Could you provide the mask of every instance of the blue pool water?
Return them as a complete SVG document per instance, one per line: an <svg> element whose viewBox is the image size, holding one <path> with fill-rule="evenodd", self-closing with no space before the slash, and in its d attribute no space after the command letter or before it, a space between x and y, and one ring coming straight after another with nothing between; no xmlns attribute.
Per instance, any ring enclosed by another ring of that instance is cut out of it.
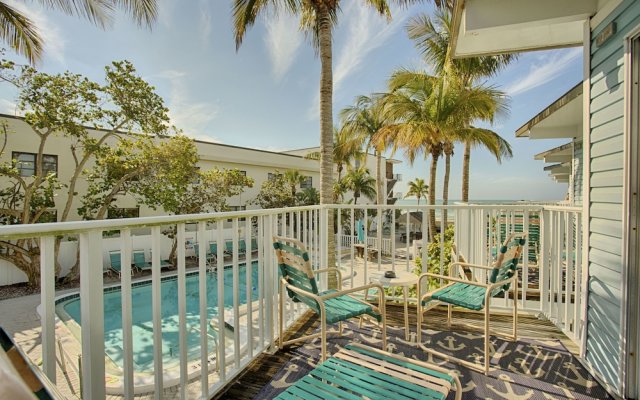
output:
<svg viewBox="0 0 640 400"><path fill-rule="evenodd" d="M153 371L153 336L151 282L132 287L133 362L135 371ZM162 280L161 289L162 351L164 368L170 368L179 364L179 331L177 278ZM121 289L104 293L104 309L105 351L117 366L123 368ZM199 283L198 273L186 276L187 352L189 360L200 359L200 328ZM217 272L207 273L207 317L209 321L217 314L218 295ZM229 268L224 270L224 299L225 309L233 306L233 270ZM76 298L62 304L64 311L80 325L80 299ZM247 302L246 280L246 266L241 264L239 270L239 285L238 289L240 305ZM257 300L258 267L257 262L252 262L252 280L253 292L251 296L252 300ZM210 339L208 343L210 353L215 351L215 342ZM208 334L215 336L214 332L209 328Z"/></svg>

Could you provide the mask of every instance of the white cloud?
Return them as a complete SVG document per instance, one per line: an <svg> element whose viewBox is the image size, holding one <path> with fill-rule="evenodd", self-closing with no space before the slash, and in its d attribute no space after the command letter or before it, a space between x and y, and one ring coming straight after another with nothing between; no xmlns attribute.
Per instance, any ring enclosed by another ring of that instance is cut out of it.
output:
<svg viewBox="0 0 640 400"><path fill-rule="evenodd" d="M295 56L303 41L303 35L299 30L299 22L297 17L285 13L278 15L272 15L265 19L267 34L264 39L268 49L273 70L273 74L276 81L280 81L290 68L295 60Z"/></svg>
<svg viewBox="0 0 640 400"><path fill-rule="evenodd" d="M202 39L205 45L209 44L212 31L212 16L210 8L210 3L206 1L200 0L200 14L201 12L199 23Z"/></svg>
<svg viewBox="0 0 640 400"><path fill-rule="evenodd" d="M218 142L218 139L205 133L208 129L208 125L216 118L220 111L220 106L213 102L194 102L190 101L190 95L186 82L188 78L186 72L175 70L167 70L162 72L159 77L168 80L170 84L170 93L168 103L170 122L179 129L183 130L186 135L198 139Z"/></svg>
<svg viewBox="0 0 640 400"><path fill-rule="evenodd" d="M389 22L378 14L373 8L363 2L350 2L344 10L344 14L341 18L341 23L346 29L346 41L336 52L337 56L333 72L334 94L338 93L346 79L361 69L364 61L374 50L380 47L399 29L403 26L409 15L408 9L400 8L392 9L393 19ZM317 119L319 115L319 90L318 90L308 114L311 119Z"/></svg>
<svg viewBox="0 0 640 400"><path fill-rule="evenodd" d="M51 23L44 11L31 6L26 6L23 1L9 0L3 1L9 6L16 9L32 21L44 43L44 47L45 55L51 58L60 64L64 64L65 59L64 55L65 41L60 30L55 25Z"/></svg>
<svg viewBox="0 0 640 400"><path fill-rule="evenodd" d="M572 49L561 51L556 51L538 56L536 61L532 63L527 75L524 79L516 80L504 89L509 95L514 96L525 92L549 82L559 77L564 70L575 60L581 56L583 51L582 48L572 48Z"/></svg>
<svg viewBox="0 0 640 400"><path fill-rule="evenodd" d="M173 2L159 1L158 4L158 22L164 27L169 29L173 28L174 23L173 22L173 17L176 13L177 2Z"/></svg>
<svg viewBox="0 0 640 400"><path fill-rule="evenodd" d="M345 15L348 19L348 27L347 40L338 53L337 61L334 71L334 89L338 91L344 80L349 76L360 69L364 60L371 52L384 44L396 31L402 27L409 14L406 9L398 8L392 10L393 19L389 22L378 14L374 9L363 2L352 2L350 7L345 11Z"/></svg>

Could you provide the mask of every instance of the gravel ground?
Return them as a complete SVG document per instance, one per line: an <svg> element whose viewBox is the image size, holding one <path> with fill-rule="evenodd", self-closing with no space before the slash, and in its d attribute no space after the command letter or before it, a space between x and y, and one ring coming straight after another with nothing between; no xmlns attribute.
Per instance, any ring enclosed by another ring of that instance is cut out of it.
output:
<svg viewBox="0 0 640 400"><path fill-rule="evenodd" d="M13 298L35 294L37 294L40 292L39 287L31 287L26 284L28 283L19 283L11 285L0 286L0 301ZM76 280L68 282L58 282L56 285L56 291L61 290L70 289L79 287L79 280Z"/></svg>
<svg viewBox="0 0 640 400"><path fill-rule="evenodd" d="M27 283L18 283L13 285L0 286L0 301L8 299L40 293L39 287L34 288L27 285ZM60 280L56 283L56 291L66 290L70 289L79 288L80 281L79 278L71 281ZM103 279L105 284L116 282L120 279L114 275L105 275Z"/></svg>

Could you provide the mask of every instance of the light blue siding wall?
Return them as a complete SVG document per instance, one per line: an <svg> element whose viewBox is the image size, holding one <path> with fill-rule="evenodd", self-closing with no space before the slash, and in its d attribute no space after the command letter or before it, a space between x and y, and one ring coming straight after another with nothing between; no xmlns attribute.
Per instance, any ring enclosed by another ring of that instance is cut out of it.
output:
<svg viewBox="0 0 640 400"><path fill-rule="evenodd" d="M591 52L590 101L591 153L589 248L589 295L587 317L588 321L586 359L597 372L613 387L620 389L620 362L622 351L621 324L622 288L623 209L624 127L624 38L626 34L640 24L640 1L626 0L592 32ZM616 21L617 33L599 47L595 43L595 36L612 21Z"/></svg>
<svg viewBox="0 0 640 400"><path fill-rule="evenodd" d="M572 171L573 175L573 203L577 206L581 206L583 201L583 148L582 141L578 141L574 143L574 151L572 163L573 165Z"/></svg>

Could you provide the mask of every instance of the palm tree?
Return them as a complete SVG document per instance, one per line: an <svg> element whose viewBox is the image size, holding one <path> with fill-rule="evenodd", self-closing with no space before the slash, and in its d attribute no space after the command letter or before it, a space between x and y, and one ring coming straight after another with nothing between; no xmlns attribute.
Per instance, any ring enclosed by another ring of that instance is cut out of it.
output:
<svg viewBox="0 0 640 400"><path fill-rule="evenodd" d="M458 80L463 87L470 87L480 79L493 76L518 57L514 54L463 58L452 58L451 37L451 13L449 9L444 7L439 7L435 13L434 20L424 14L417 16L410 20L408 27L409 37L415 41L417 47L438 75L446 74L452 78ZM470 154L473 147L482 146L488 149L500 163L503 157L511 157L511 149L508 143L502 137L485 132L478 135L472 131L460 139L464 144L462 187L462 201L468 202L469 194L469 184ZM506 112L506 107L499 104L504 96L496 92L498 104L494 112ZM471 124L471 118L467 118L464 122L464 127L468 128ZM483 118L492 121L494 114L482 116ZM451 155L454 150L451 146Z"/></svg>
<svg viewBox="0 0 640 400"><path fill-rule="evenodd" d="M420 199L424 197L425 199L429 193L429 186L425 184L424 180L420 178L417 178L413 181L408 181L408 191L404 198L411 197L416 197L419 205L420 203Z"/></svg>
<svg viewBox="0 0 640 400"><path fill-rule="evenodd" d="M363 95L356 98L355 105L347 107L341 111L341 117L343 121L343 129L367 150L373 148L376 159L376 204L384 204L385 192L383 189L383 180L381 171L382 153L385 149L385 143L381 141L374 141L375 135L390 122L386 117L380 95L368 97Z"/></svg>
<svg viewBox="0 0 640 400"><path fill-rule="evenodd" d="M437 161L445 149L449 152L446 165L445 178L448 179L452 142L469 134L485 138L490 131L472 127L464 127L463 122L469 119L473 119L494 113L499 104L495 102L496 91L490 87L479 85L467 88L459 85L457 81L449 79L445 76L432 76L419 72L401 70L394 73L389 81L390 93L385 96L386 112L397 122L383 129L377 139L392 143L394 152L400 147L404 148L409 161L413 162L417 154L421 152L432 157L430 169L429 196L429 204L435 204L435 196ZM436 229L434 210L429 210L430 235L432 239ZM443 212L443 227L447 222L447 213ZM448 196L446 189L443 195Z"/></svg>
<svg viewBox="0 0 640 400"><path fill-rule="evenodd" d="M364 167L362 167L355 169L350 169L344 178L345 186L353 192L354 204L356 204L359 197L363 195L370 200L374 200L376 195L375 180L369 173L368 169Z"/></svg>
<svg viewBox="0 0 640 400"><path fill-rule="evenodd" d="M357 160L364 161L367 155L363 152L360 144L356 138L353 138L349 132L342 128L340 129L334 129L334 136L333 159L336 166L336 170L338 174L336 181L340 181L345 167L351 165L352 161ZM320 160L321 151L315 151L306 154L304 157L307 159L316 160Z"/></svg>
<svg viewBox="0 0 640 400"><path fill-rule="evenodd" d="M344 196L348 190L347 185L347 184L344 177L334 182L333 197L333 202L337 204L342 203L344 199Z"/></svg>
<svg viewBox="0 0 640 400"><path fill-rule="evenodd" d="M155 0L37 0L44 6L71 15L77 15L85 18L101 27L107 26L111 20L115 9L120 8L131 14L138 24L149 26L154 22L157 16L157 4ZM40 60L42 56L44 43L33 21L27 17L15 8L9 5L4 1L0 1L0 23L2 27L0 31L0 39L20 55L26 57L30 64L34 64Z"/></svg>
<svg viewBox="0 0 640 400"><path fill-rule="evenodd" d="M321 64L320 83L320 184L321 204L331 204L333 197L333 110L332 41L332 27L337 24L337 18L341 0L234 0L233 12L236 48L240 46L248 28L254 24L258 16L266 12L270 5L275 10L284 10L294 15L301 15L301 27L307 32L319 54ZM328 218L328 239L327 258L328 266L335 266L335 246L333 218ZM390 18L390 10L386 0L366 0L365 4L372 6L380 15ZM330 273L329 282L330 289L337 286L337 277ZM408 3L414 0L398 0L403 3Z"/></svg>
<svg viewBox="0 0 640 400"><path fill-rule="evenodd" d="M319 204L320 195L317 189L312 187L309 187L302 190L296 194L297 200L300 205L315 205Z"/></svg>
<svg viewBox="0 0 640 400"><path fill-rule="evenodd" d="M292 169L294 170L286 170L284 173L284 178L290 188L292 198L295 199L296 197L297 187L304 183L306 176L302 175L299 170Z"/></svg>

